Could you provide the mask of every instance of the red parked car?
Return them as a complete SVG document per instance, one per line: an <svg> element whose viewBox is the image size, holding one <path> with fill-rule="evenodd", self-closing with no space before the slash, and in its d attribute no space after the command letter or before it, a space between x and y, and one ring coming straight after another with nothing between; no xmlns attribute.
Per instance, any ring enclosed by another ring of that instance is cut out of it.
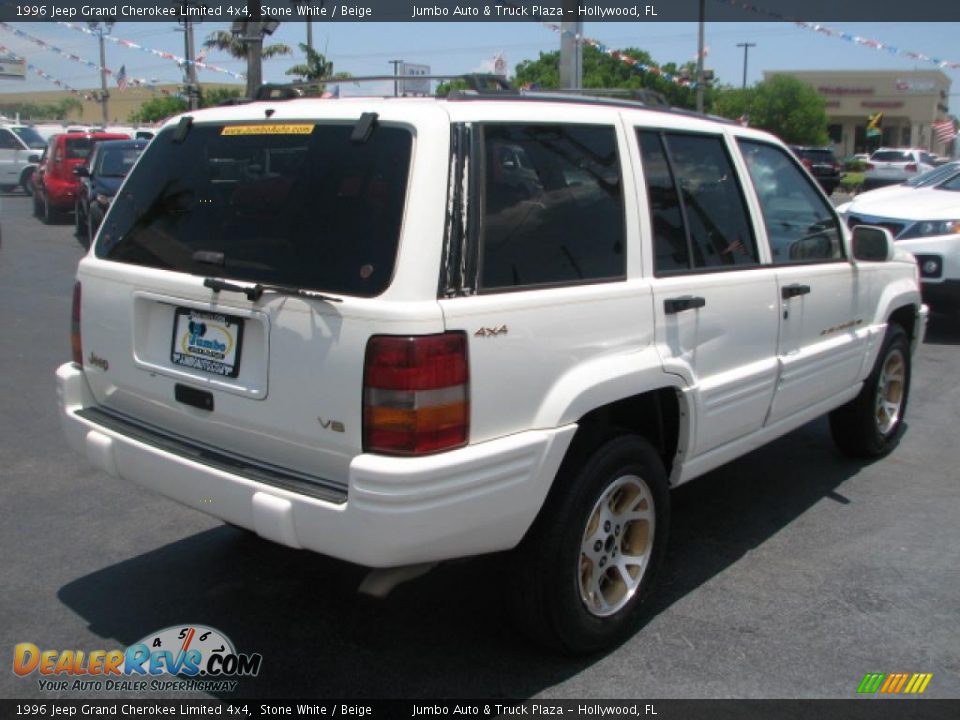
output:
<svg viewBox="0 0 960 720"><path fill-rule="evenodd" d="M116 140L131 139L128 134L97 132L95 133L67 133L56 135L50 138L45 155L45 164L41 173L36 173L37 181L34 196L34 213L47 224L55 223L63 214L74 210L78 191L80 186L80 179L73 173L76 167L85 164L95 144L103 140Z"/></svg>

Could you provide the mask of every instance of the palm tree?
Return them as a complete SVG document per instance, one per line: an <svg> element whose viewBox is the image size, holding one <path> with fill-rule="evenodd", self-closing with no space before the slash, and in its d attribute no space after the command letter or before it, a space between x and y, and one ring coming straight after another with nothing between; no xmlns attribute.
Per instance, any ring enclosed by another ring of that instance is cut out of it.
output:
<svg viewBox="0 0 960 720"><path fill-rule="evenodd" d="M203 43L203 47L209 49L215 49L228 52L232 56L239 59L246 59L248 45L241 40L241 36L228 31L221 30L213 32L207 36ZM276 56L293 54L290 47L282 43L276 43L262 47L261 58L266 59Z"/></svg>
<svg viewBox="0 0 960 720"><path fill-rule="evenodd" d="M326 59L324 55L308 45L304 43L299 43L299 47L306 57L306 62L295 65L288 69L284 74L297 76L300 80L304 81L323 80L332 77L333 73L333 62Z"/></svg>
<svg viewBox="0 0 960 720"><path fill-rule="evenodd" d="M306 44L298 43L299 47L306 57L306 61L293 66L284 72L288 75L296 76L301 81L317 81L343 79L351 77L349 72L333 72L334 63L326 59L325 55ZM319 94L324 91L325 85L321 83L309 89L308 94Z"/></svg>

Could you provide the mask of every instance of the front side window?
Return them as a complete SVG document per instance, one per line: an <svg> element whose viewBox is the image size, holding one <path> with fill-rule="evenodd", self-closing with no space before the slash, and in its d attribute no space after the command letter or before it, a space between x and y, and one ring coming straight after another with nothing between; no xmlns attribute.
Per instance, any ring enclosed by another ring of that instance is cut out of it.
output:
<svg viewBox="0 0 960 720"><path fill-rule="evenodd" d="M22 146L16 138L15 138L11 132L5 129L0 129L0 149L21 150Z"/></svg>
<svg viewBox="0 0 960 720"><path fill-rule="evenodd" d="M484 167L480 273L482 290L501 289L615 279L625 276L625 236L621 175L614 128L602 126L547 124L496 124L483 127Z"/></svg>
<svg viewBox="0 0 960 720"><path fill-rule="evenodd" d="M838 219L826 200L811 184L807 177L781 148L763 143L740 139L738 141L759 200L774 264L799 263L843 259L843 253Z"/></svg>
<svg viewBox="0 0 960 720"><path fill-rule="evenodd" d="M195 274L283 285L365 297L382 293L391 281L398 248L412 149L412 133L404 128L378 125L364 142L351 139L355 124L286 123L194 125L179 142L174 127L163 131L151 143L112 206L95 250L99 258Z"/></svg>
<svg viewBox="0 0 960 720"><path fill-rule="evenodd" d="M38 132L32 127L23 126L11 129L30 149L41 149L45 147L46 143Z"/></svg>
<svg viewBox="0 0 960 720"><path fill-rule="evenodd" d="M695 134L639 130L638 134L654 237L654 270L658 274L704 269L717 269L755 266L759 261L756 244L740 186L721 137Z"/></svg>

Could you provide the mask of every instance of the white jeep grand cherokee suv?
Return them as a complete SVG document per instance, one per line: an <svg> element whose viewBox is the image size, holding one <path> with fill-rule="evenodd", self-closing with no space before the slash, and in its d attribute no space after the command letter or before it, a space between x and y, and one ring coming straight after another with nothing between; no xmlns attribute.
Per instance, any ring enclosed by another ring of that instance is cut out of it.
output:
<svg viewBox="0 0 960 720"><path fill-rule="evenodd" d="M850 232L790 151L769 134L684 113L611 100L460 92L448 98L277 99L202 111L167 122L126 180L78 271L73 310L73 361L57 370L65 430L72 445L98 467L274 541L380 569L509 550L517 584L510 596L523 628L541 642L576 653L609 646L634 628L665 550L671 489L828 412L839 447L858 456L882 456L897 444L907 403L912 352L922 337L926 318L913 257L895 251L887 230L865 227Z"/></svg>

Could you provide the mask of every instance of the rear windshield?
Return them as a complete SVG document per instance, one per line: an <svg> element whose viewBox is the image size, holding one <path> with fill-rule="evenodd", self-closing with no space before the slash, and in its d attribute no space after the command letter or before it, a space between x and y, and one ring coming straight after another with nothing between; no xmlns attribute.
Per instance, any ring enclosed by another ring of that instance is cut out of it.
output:
<svg viewBox="0 0 960 720"><path fill-rule="evenodd" d="M66 159L86 159L89 155L93 146L92 139L85 137L80 138L68 138L66 141Z"/></svg>
<svg viewBox="0 0 960 720"><path fill-rule="evenodd" d="M834 154L831 150L825 149L804 149L799 151L799 156L815 163L824 164L833 164L837 162Z"/></svg>
<svg viewBox="0 0 960 720"><path fill-rule="evenodd" d="M129 171L144 148L133 145L123 147L112 147L102 146L96 161L95 173L102 177L123 178Z"/></svg>
<svg viewBox="0 0 960 720"><path fill-rule="evenodd" d="M876 151L870 158L870 160L888 162L907 162L913 159L910 153L902 151Z"/></svg>
<svg viewBox="0 0 960 720"><path fill-rule="evenodd" d="M174 142L175 127L165 130L154 139L111 208L95 251L100 258L195 274L277 284L368 297L381 293L390 282L398 247L413 137L407 129L377 126L365 142L351 141L354 124L272 124L193 126L181 142Z"/></svg>

